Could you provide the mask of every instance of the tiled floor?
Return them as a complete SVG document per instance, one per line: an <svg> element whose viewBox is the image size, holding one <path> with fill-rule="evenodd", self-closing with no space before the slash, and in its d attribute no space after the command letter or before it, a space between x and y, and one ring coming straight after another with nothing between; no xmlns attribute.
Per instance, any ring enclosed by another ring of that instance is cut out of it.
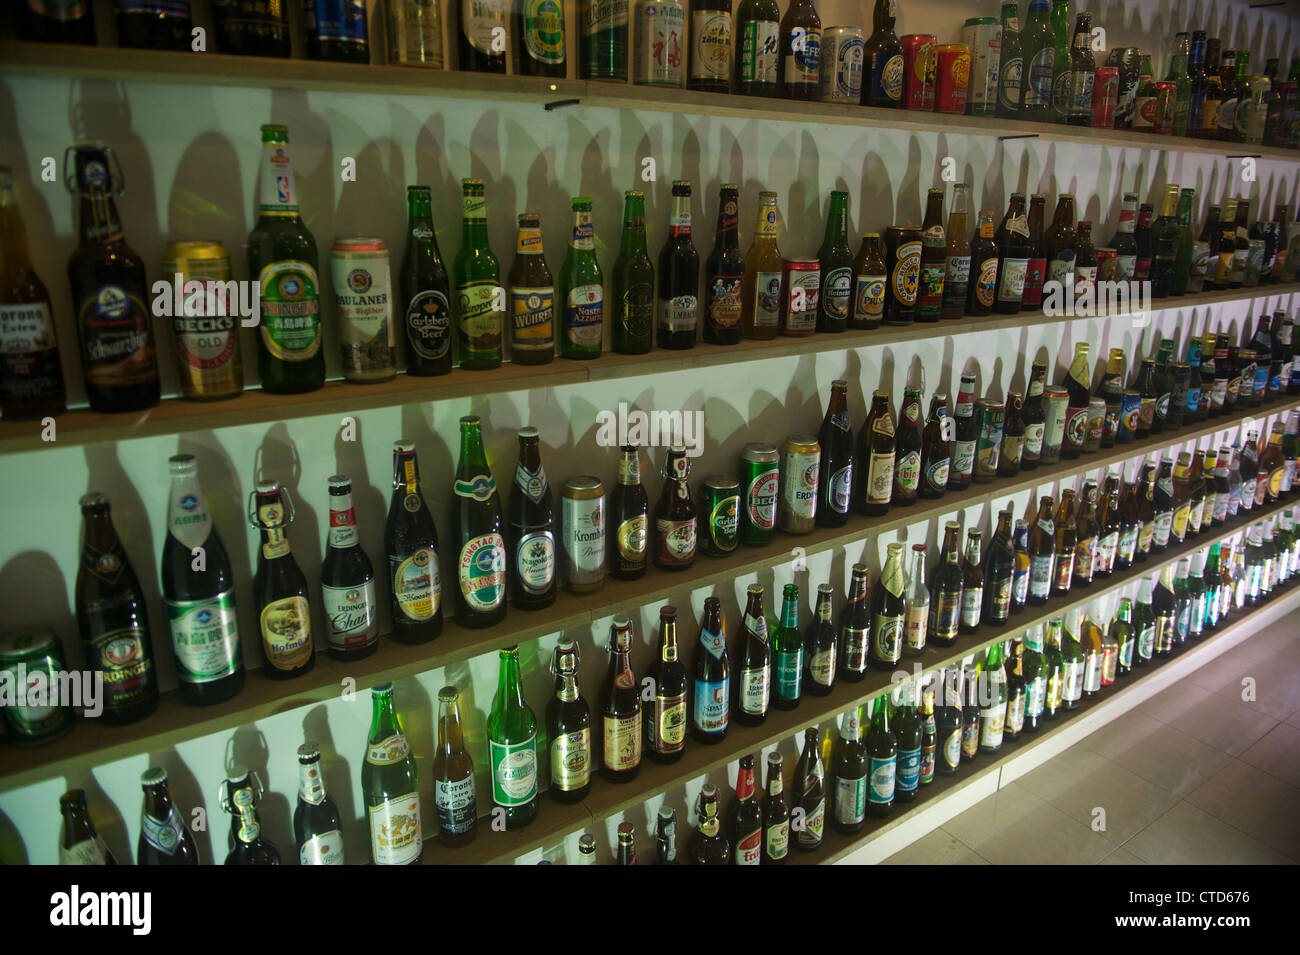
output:
<svg viewBox="0 0 1300 955"><path fill-rule="evenodd" d="M1279 619L1232 650L1147 701L886 860L887 864L1121 864L1300 863L1300 610Z"/></svg>

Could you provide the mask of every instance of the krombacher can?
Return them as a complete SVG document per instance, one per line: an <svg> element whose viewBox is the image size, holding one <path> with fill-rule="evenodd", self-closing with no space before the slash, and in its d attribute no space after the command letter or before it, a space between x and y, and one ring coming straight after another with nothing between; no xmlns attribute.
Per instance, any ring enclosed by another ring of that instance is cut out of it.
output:
<svg viewBox="0 0 1300 955"><path fill-rule="evenodd" d="M211 240L188 240L168 243L164 253L163 276L165 281L176 284L172 291L173 307L172 323L182 397L189 399L205 400L229 398L243 391L243 375L239 342L240 310L239 286L232 280L229 256L220 242ZM203 283L203 287L185 291L185 285L192 281Z"/></svg>
<svg viewBox="0 0 1300 955"><path fill-rule="evenodd" d="M63 697L67 683L59 678L65 671L62 646L50 630L19 631L0 638L0 674L7 674L14 693L13 699L0 708L9 741L17 745L34 745L44 743L63 734L72 728L74 720L73 711Z"/></svg>
<svg viewBox="0 0 1300 955"><path fill-rule="evenodd" d="M343 374L348 381L369 382L386 380L395 376L395 328L391 274L388 251L382 239L367 237L336 238L331 251L331 271L337 308Z"/></svg>
<svg viewBox="0 0 1300 955"><path fill-rule="evenodd" d="M701 487L701 501L699 509L699 517L703 523L702 549L705 553L715 556L722 556L732 552L737 548L740 510L740 496L739 483L736 479L722 476L714 476L704 480Z"/></svg>
<svg viewBox="0 0 1300 955"><path fill-rule="evenodd" d="M605 508L603 483L596 476L581 475L567 479L562 490L560 537L564 586L570 591L580 593L594 592L602 587L606 573Z"/></svg>
<svg viewBox="0 0 1300 955"><path fill-rule="evenodd" d="M779 485L779 454L774 446L764 443L749 443L742 449L740 528L740 541L746 545L759 546L769 543L774 536Z"/></svg>
<svg viewBox="0 0 1300 955"><path fill-rule="evenodd" d="M780 492L778 498L777 524L782 530L792 534L808 533L814 528L817 497L818 474L821 450L817 439L810 435L796 434L788 437L782 448L780 467Z"/></svg>

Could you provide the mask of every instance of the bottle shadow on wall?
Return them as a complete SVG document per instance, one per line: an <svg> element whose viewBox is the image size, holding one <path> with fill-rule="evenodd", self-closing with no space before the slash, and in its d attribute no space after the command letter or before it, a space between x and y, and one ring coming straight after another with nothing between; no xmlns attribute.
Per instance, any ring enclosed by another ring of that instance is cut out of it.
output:
<svg viewBox="0 0 1300 955"><path fill-rule="evenodd" d="M491 805L492 794L490 765L486 726L487 715L492 699L481 705L475 694L476 686L470 660L461 660L447 665L442 671L443 685L454 687L460 695L460 712L462 732L465 747L472 759L477 798L477 806L481 818ZM434 725L435 749L440 743L440 727ZM545 720L545 710L538 713L539 731ZM549 773L543 777L539 766L539 780L549 779ZM539 756L546 756L539 751Z"/></svg>
<svg viewBox="0 0 1300 955"><path fill-rule="evenodd" d="M18 829L10 818L4 812L0 810L0 865L31 865L28 849Z"/></svg>
<svg viewBox="0 0 1300 955"><path fill-rule="evenodd" d="M0 567L0 606L5 607L5 620L1 629L6 632L15 627L52 629L59 641L65 663L71 668L81 659L83 653L73 610L68 601L69 582L62 569L50 554L35 550L27 550L14 555ZM32 594L41 594L41 600L33 601Z"/></svg>
<svg viewBox="0 0 1300 955"><path fill-rule="evenodd" d="M85 769L79 779L68 777L67 781L69 790L76 788L84 790L89 816L95 829L107 845L119 864L132 864L136 861L135 845L131 842L127 825L121 811L102 788L90 769Z"/></svg>
<svg viewBox="0 0 1300 955"><path fill-rule="evenodd" d="M337 429L334 444L337 473L352 479L352 498L363 551L369 560L376 580L377 624L380 633L388 633L391 629L390 603L387 599L389 586L383 583L387 570L387 558L383 544L387 504L383 494L371 479L367 463L363 416L356 415L349 426Z"/></svg>
<svg viewBox="0 0 1300 955"><path fill-rule="evenodd" d="M224 779L229 780L232 766L244 766L260 780L262 789L260 798L254 805L265 839L273 844L279 852L282 863L291 863L296 855L295 841L293 835L292 815L294 807L286 793L296 794L298 781L294 770L286 766L282 775L271 774L269 767L269 747L265 736L255 723L236 728L227 741L223 765ZM220 823L210 819L209 827L214 830ZM224 862L226 854L222 853L219 861ZM219 844L221 839L213 839Z"/></svg>

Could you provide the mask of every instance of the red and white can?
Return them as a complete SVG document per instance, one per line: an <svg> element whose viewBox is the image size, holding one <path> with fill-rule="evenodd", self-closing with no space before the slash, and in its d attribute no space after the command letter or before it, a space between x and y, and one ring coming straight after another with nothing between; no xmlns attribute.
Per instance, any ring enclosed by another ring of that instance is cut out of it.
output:
<svg viewBox="0 0 1300 955"><path fill-rule="evenodd" d="M1096 128L1113 128L1115 124L1115 115L1117 107L1119 90L1119 71L1117 67L1104 66L1096 68L1093 89L1093 103L1092 126Z"/></svg>
<svg viewBox="0 0 1300 955"><path fill-rule="evenodd" d="M907 109L934 111L937 52L937 41L934 35L904 35L900 40L903 49L904 73L903 107Z"/></svg>

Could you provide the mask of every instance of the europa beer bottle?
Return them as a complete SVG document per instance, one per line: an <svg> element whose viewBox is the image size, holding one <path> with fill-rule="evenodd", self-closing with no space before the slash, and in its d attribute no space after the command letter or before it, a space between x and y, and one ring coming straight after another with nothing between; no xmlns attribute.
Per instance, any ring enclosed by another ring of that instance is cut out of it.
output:
<svg viewBox="0 0 1300 955"><path fill-rule="evenodd" d="M540 458L538 430L533 427L524 427L518 432L519 457L508 507L509 552L514 556L509 565L509 599L515 606L531 609L543 608L554 603L556 591L556 563L553 520L552 493Z"/></svg>
<svg viewBox="0 0 1300 955"><path fill-rule="evenodd" d="M556 287L558 352L563 357L574 359L588 359L597 357L602 353L604 313L603 277L595 252L594 227L592 221L592 200L585 196L572 199L572 234L557 279Z"/></svg>
<svg viewBox="0 0 1300 955"><path fill-rule="evenodd" d="M406 373L417 377L447 374L452 366L450 292L447 272L438 247L432 216L430 186L407 186L408 223L406 245L400 273L401 294L404 307L403 329L406 343Z"/></svg>
<svg viewBox="0 0 1300 955"><path fill-rule="evenodd" d="M306 742L298 748L299 778L298 797L293 816L294 841L297 847L300 865L344 865L345 859L340 814L336 804L326 791L321 766L321 755L319 747L315 742Z"/></svg>
<svg viewBox="0 0 1300 955"><path fill-rule="evenodd" d="M413 443L405 440L395 442L393 487L384 535L393 630L388 636L401 643L420 643L433 639L442 631L441 581L438 560L438 537L433 518L420 489L418 463Z"/></svg>
<svg viewBox="0 0 1300 955"><path fill-rule="evenodd" d="M769 641L768 624L764 611L764 591L761 585L753 584L748 587L747 602L743 617L743 646L739 660L736 696L736 720L744 726L758 726L766 719L770 703L773 672L773 649ZM706 620L708 615L706 602Z"/></svg>
<svg viewBox="0 0 1300 955"><path fill-rule="evenodd" d="M612 349L616 352L627 354L644 354L650 351L653 343L655 302L655 272L646 247L645 202L644 192L630 191L625 193L624 211L619 253L613 268L610 308Z"/></svg>
<svg viewBox="0 0 1300 955"><path fill-rule="evenodd" d="M538 806L537 720L524 698L517 645L499 650L498 685L486 726L494 805L503 810L507 829L522 828L536 816Z"/></svg>
<svg viewBox="0 0 1300 955"><path fill-rule="evenodd" d="M656 325L658 346L667 349L686 349L694 347L697 341L699 320L699 290L700 280L699 257L692 240L691 205L692 186L689 181L682 180L672 183L672 209L669 222L669 234L660 253L658 274L659 288Z"/></svg>
<svg viewBox="0 0 1300 955"><path fill-rule="evenodd" d="M478 415L467 415L460 419L461 445L453 489L456 498L454 543L457 549L456 577L458 598L455 610L456 623L469 628L487 627L503 619L506 611L506 559L500 498L484 451Z"/></svg>
<svg viewBox="0 0 1300 955"><path fill-rule="evenodd" d="M194 455L184 454L170 457L171 486L167 522L167 532L160 564L162 592L171 635L179 694L187 702L201 704L221 702L241 692L245 679L238 628L233 566L202 498Z"/></svg>
<svg viewBox="0 0 1300 955"><path fill-rule="evenodd" d="M275 394L305 392L321 388L325 377L317 250L314 237L304 224L300 211L298 191L289 156L287 127L280 125L261 126L263 161L260 181L257 221L246 242L250 278L255 278L261 285L258 363L263 390Z"/></svg>
<svg viewBox="0 0 1300 955"><path fill-rule="evenodd" d="M847 381L838 379L832 382L832 391L818 437L818 443L821 450L817 483L818 499L815 518L818 525L833 527L844 526L851 509L851 496L854 473L854 460L852 426L847 403Z"/></svg>
<svg viewBox="0 0 1300 955"><path fill-rule="evenodd" d="M669 763L677 761L684 751L687 725L687 678L685 668L679 658L677 638L677 612L674 607L666 606L660 609L658 654L649 674L653 682L654 691L653 710L642 717L645 727L645 754L656 762Z"/></svg>
<svg viewBox="0 0 1300 955"><path fill-rule="evenodd" d="M502 360L503 315L506 307L505 289L501 286L499 264L489 245L485 206L484 184L481 179L463 179L462 184L462 241L452 265L457 300L456 323L460 368L486 371L498 367Z"/></svg>
<svg viewBox="0 0 1300 955"><path fill-rule="evenodd" d="M745 275L745 260L739 249L738 222L738 206L739 186L725 183L720 190L714 246L705 266L703 305L703 340L709 344L730 345L739 342L741 335L742 298Z"/></svg>
<svg viewBox="0 0 1300 955"><path fill-rule="evenodd" d="M422 852L420 801L417 764L404 731L403 722L394 707L393 684L389 682L372 688L372 715L361 772L361 789L369 835L369 851L371 863L377 865L419 864Z"/></svg>
<svg viewBox="0 0 1300 955"><path fill-rule="evenodd" d="M547 732L550 742L550 785L547 791L553 800L563 803L576 803L589 793L593 767L592 723L590 707L577 685L577 678L580 656L577 646L572 639L561 638L553 650L551 669L554 676L554 692L547 704Z"/></svg>
<svg viewBox="0 0 1300 955"><path fill-rule="evenodd" d="M259 529L261 539L254 585L254 596L259 624L264 676L270 679L287 679L307 672L314 664L315 657L306 579L292 554L286 529L295 517L288 491L275 481L261 481L250 498L249 524Z"/></svg>
<svg viewBox="0 0 1300 955"><path fill-rule="evenodd" d="M87 669L103 673L103 722L112 725L127 724L151 715L158 703L158 688L144 594L112 522L108 498L98 493L89 493L80 502L84 523L79 566L75 584L74 603Z"/></svg>
<svg viewBox="0 0 1300 955"><path fill-rule="evenodd" d="M883 390L873 393L872 405L860 434L855 475L855 508L868 516L882 516L888 512L894 483L895 453L895 432L892 416L888 407L889 397Z"/></svg>
<svg viewBox="0 0 1300 955"><path fill-rule="evenodd" d="M730 673L724 625L719 598L709 597L705 601L693 676L693 701L691 709L691 736L698 741L707 744L720 742L725 738L729 721L731 697L730 688Z"/></svg>
<svg viewBox="0 0 1300 955"><path fill-rule="evenodd" d="M373 568L370 560L361 547L352 498L351 479L345 475L335 475L329 479L329 506L330 520L326 552L321 568L321 580L328 646L331 656L340 660L361 659L374 651L378 642L378 611Z"/></svg>
<svg viewBox="0 0 1300 955"><path fill-rule="evenodd" d="M138 865L199 865L199 857L193 837L173 802L167 784L168 777L164 768L151 767L142 774L141 781L144 798L136 857Z"/></svg>
<svg viewBox="0 0 1300 955"><path fill-rule="evenodd" d="M161 390L148 284L142 259L127 244L113 195L123 195L123 178L113 150L99 143L71 146L66 154L74 159L73 174L66 179L69 190L79 199L78 244L68 261L68 272L81 348L81 361L90 409L100 412L134 411L156 405Z"/></svg>
<svg viewBox="0 0 1300 955"><path fill-rule="evenodd" d="M620 450L619 478L610 499L610 517L614 533L607 535L610 551L608 564L611 576L617 579L632 580L642 577L648 564L648 499L641 478L639 449L633 445L623 445Z"/></svg>

